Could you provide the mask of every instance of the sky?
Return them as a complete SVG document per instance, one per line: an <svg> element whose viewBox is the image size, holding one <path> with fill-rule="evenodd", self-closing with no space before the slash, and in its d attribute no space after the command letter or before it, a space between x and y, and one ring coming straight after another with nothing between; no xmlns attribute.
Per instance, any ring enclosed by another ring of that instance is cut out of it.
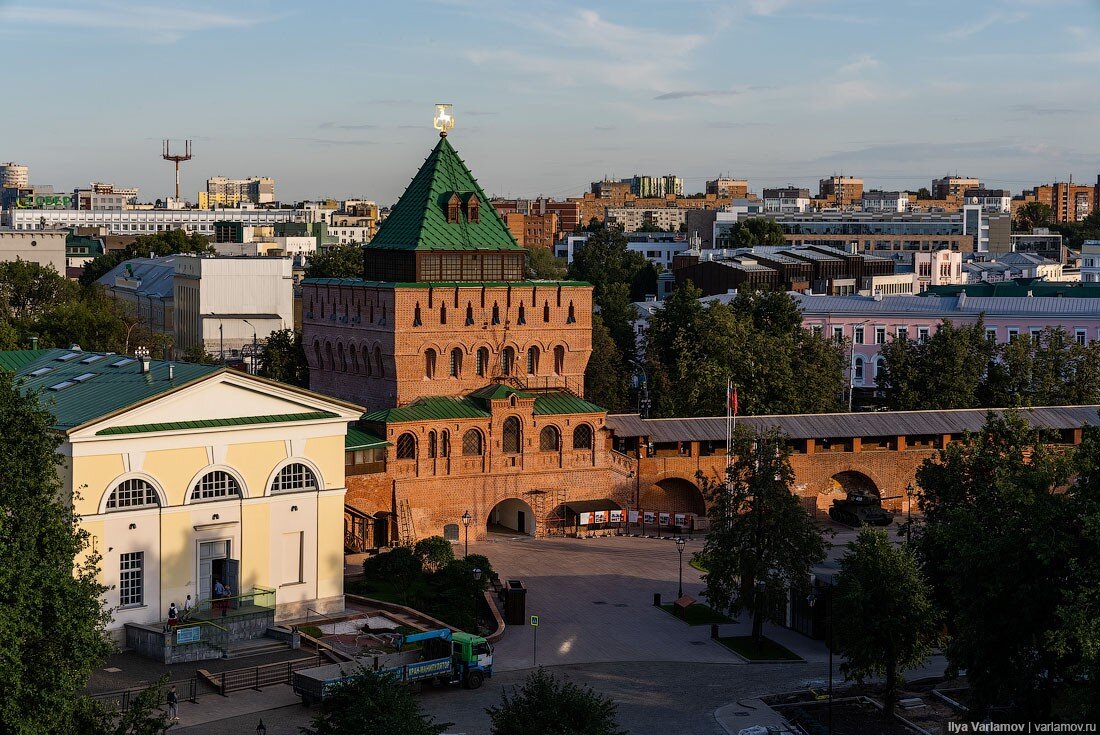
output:
<svg viewBox="0 0 1100 735"><path fill-rule="evenodd" d="M0 160L27 164L33 181L66 191L94 180L141 188L140 199L149 201L172 193L172 165L160 159L161 139L192 139L194 159L182 166L183 189L192 200L208 176L272 176L280 199L364 197L392 205L436 142L433 103L452 102L457 125L449 138L491 196L581 195L595 179L676 173L691 193L719 174L749 179L752 190L791 183L816 189L818 179L836 172L863 177L868 187L914 190L947 173L966 175L1014 192L1056 179L1095 182L1100 169L1100 0L677 0L583 3L562 0L486 0L151 2L128 0L0 0L0 39L7 62L0 95Z"/></svg>

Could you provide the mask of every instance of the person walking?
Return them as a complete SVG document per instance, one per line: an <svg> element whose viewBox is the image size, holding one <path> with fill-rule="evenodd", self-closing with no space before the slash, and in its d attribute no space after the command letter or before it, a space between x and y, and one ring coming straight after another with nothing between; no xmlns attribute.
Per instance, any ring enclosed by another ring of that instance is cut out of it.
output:
<svg viewBox="0 0 1100 735"><path fill-rule="evenodd" d="M167 624L170 629L178 625L179 621L179 612L176 603L173 601L170 605L168 612Z"/></svg>
<svg viewBox="0 0 1100 735"><path fill-rule="evenodd" d="M168 716L170 720L179 721L178 712L178 698L175 685L172 685L167 694L167 700Z"/></svg>
<svg viewBox="0 0 1100 735"><path fill-rule="evenodd" d="M185 600L183 610L183 618L186 619L190 618L194 605L192 600L191 595L188 594Z"/></svg>

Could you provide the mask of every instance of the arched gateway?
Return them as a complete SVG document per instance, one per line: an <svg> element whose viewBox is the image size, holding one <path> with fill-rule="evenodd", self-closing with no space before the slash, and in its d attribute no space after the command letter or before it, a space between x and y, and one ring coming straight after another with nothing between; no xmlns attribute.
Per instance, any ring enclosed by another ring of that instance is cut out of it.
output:
<svg viewBox="0 0 1100 735"><path fill-rule="evenodd" d="M693 482L679 477L670 477L659 481L643 491L639 500L640 510L647 511L677 513L691 513L698 517L706 516L706 503L701 491Z"/></svg>
<svg viewBox="0 0 1100 735"><path fill-rule="evenodd" d="M491 533L518 533L534 536L536 520L534 512L530 505L524 501L517 498L508 498L497 503L489 513L487 523L487 531Z"/></svg>

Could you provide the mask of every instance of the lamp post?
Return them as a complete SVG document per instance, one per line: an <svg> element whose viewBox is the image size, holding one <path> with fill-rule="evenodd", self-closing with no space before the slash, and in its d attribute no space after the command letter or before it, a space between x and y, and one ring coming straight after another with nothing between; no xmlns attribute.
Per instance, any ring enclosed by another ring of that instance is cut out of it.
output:
<svg viewBox="0 0 1100 735"><path fill-rule="evenodd" d="M475 592L473 600L473 611L474 629L472 632L476 635L478 631L478 611L477 598L481 591L480 585L480 581L482 577L482 570L479 568L473 568L472 573L475 583Z"/></svg>
<svg viewBox="0 0 1100 735"><path fill-rule="evenodd" d="M907 547L911 542L912 504L915 492L912 482L909 482L906 487L907 503L907 513L906 536Z"/></svg>
<svg viewBox="0 0 1100 735"><path fill-rule="evenodd" d="M825 591L826 605L826 643L828 651L828 693L827 716L827 732L832 735L833 676L833 651L832 628L832 613L833 583L831 579ZM807 598L807 602L812 610L818 600L818 596L814 591Z"/></svg>
<svg viewBox="0 0 1100 735"><path fill-rule="evenodd" d="M686 544L685 538L679 537L675 541L679 556L679 574L678 595L678 599L683 597L682 574L682 562L683 554Z"/></svg>
<svg viewBox="0 0 1100 735"><path fill-rule="evenodd" d="M469 528L472 518L472 517L468 510L464 512L461 518L465 531L465 543L464 558L468 557L468 540Z"/></svg>
<svg viewBox="0 0 1100 735"><path fill-rule="evenodd" d="M257 331L255 326L247 319L242 319L243 322L253 329L253 334L251 362L251 374L256 375L257 347Z"/></svg>

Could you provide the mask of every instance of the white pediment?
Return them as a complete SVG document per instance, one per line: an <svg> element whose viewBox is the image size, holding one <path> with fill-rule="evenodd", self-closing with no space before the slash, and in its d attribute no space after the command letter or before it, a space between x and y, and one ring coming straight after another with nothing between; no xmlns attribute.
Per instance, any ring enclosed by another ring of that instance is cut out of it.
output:
<svg viewBox="0 0 1100 735"><path fill-rule="evenodd" d="M227 372L213 375L195 384L162 396L86 427L81 433L94 433L113 427L184 422L307 413L325 411L337 414L345 421L355 420L360 412L344 404L253 378L245 374Z"/></svg>

